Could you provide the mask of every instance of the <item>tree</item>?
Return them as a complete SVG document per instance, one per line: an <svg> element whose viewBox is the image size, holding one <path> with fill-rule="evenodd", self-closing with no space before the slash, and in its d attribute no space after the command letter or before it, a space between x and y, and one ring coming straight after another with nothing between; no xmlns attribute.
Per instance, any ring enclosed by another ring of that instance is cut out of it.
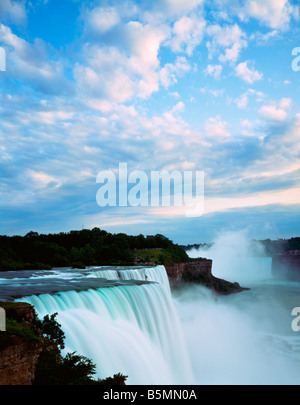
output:
<svg viewBox="0 0 300 405"><path fill-rule="evenodd" d="M90 359L75 352L67 353L64 358L59 351L58 345L62 349L65 347L64 343L65 335L61 328L61 325L55 320L57 313L45 316L38 326L41 328L42 332L50 341L54 341L57 345L53 347L46 346L39 357L35 372L35 377L33 385L101 385L105 384L116 385L125 385L127 377L119 373L104 380L92 378L96 373L96 366Z"/></svg>
<svg viewBox="0 0 300 405"><path fill-rule="evenodd" d="M62 329L61 330L61 326L55 319L58 314L57 312L53 314L49 316L49 315L44 316L43 320L41 324L42 333L49 339L55 341L60 348L64 349L65 345L64 344L65 335Z"/></svg>

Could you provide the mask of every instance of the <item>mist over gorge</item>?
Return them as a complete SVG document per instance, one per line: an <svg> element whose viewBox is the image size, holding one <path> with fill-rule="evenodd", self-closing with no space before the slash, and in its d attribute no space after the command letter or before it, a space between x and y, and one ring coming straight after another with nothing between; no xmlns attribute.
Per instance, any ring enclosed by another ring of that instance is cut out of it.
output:
<svg viewBox="0 0 300 405"><path fill-rule="evenodd" d="M237 281L250 289L232 294L222 295L198 283L183 283L181 288L171 289L165 265L147 266L88 266L84 269L56 268L49 270L1 272L0 294L17 295L16 301L27 302L34 306L39 315L58 313L58 320L66 334L66 352L76 351L92 359L97 364L97 377L102 378L120 372L128 377L127 385L162 385L269 384L298 384L300 376L300 347L299 336L292 327L293 318L291 310L299 305L299 283L272 277L270 257L265 257L261 245L253 245L245 233L230 232L222 235L206 250L190 251L191 256L212 258L212 275ZM47 285L43 293L41 286L45 281Z"/></svg>

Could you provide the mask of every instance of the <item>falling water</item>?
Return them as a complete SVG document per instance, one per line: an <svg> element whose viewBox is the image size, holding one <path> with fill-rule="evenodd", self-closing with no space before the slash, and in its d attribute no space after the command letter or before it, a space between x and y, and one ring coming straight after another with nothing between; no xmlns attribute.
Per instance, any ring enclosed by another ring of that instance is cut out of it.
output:
<svg viewBox="0 0 300 405"><path fill-rule="evenodd" d="M168 277L164 265L158 265L154 267L135 267L137 268L119 267L110 268L102 267L96 268L96 269L92 267L89 273L88 272L88 277L97 278L104 278L110 280L130 280L149 281L153 281L162 284L169 293L171 292Z"/></svg>
<svg viewBox="0 0 300 405"><path fill-rule="evenodd" d="M32 304L40 317L49 314L58 313L57 319L66 335L65 346L65 352L76 352L92 359L97 366L97 377L104 378L120 372L128 376L127 384L191 384L193 380L188 357L178 316L175 310L169 288L168 280L164 266L158 266L154 268L103 270L91 270L88 276L102 278L106 276L111 277L114 271L119 280L139 279L146 278L146 282L139 285L118 285L110 287L93 288L83 291L65 291L52 294L34 294L17 300Z"/></svg>

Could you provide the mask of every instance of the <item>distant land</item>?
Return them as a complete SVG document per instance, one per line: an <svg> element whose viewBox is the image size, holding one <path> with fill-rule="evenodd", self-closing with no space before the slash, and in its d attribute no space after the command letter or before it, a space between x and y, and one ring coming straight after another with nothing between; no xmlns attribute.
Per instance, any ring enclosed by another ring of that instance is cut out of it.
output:
<svg viewBox="0 0 300 405"><path fill-rule="evenodd" d="M295 252L300 251L300 237L293 237L289 239L282 239L272 240L268 239L262 240L252 240L254 251L256 246L264 247L262 249L257 249L257 255L264 255L270 257L277 256L275 255L285 254L289 252ZM196 244L180 245L180 246L184 251L188 251L192 249L201 249L202 251L210 248L214 243L194 243Z"/></svg>
<svg viewBox="0 0 300 405"><path fill-rule="evenodd" d="M189 257L183 249L161 234L146 236L142 235L132 236L121 233L113 234L98 228L91 229L73 230L67 233L63 232L55 234L42 234L32 231L23 236L0 236L0 271L50 269L54 267L70 267L83 268L87 266L120 265L128 265L147 264L152 265L161 264L165 265L175 263L189 261Z"/></svg>
<svg viewBox="0 0 300 405"><path fill-rule="evenodd" d="M55 267L73 267L82 268L86 266L117 265L131 265L144 264L155 265L159 264L168 265L181 262L186 262L190 260L187 252L192 249L208 249L213 244L204 243L184 245L175 244L165 236L160 234L143 236L142 234L135 236L119 233L114 234L95 227L91 230L86 229L52 234L42 234L32 231L23 236L12 236L0 235L0 271L48 269ZM258 243L264 247L264 254L272 257L290 252L300 251L300 237L294 237L289 239L265 240L253 240L254 244Z"/></svg>

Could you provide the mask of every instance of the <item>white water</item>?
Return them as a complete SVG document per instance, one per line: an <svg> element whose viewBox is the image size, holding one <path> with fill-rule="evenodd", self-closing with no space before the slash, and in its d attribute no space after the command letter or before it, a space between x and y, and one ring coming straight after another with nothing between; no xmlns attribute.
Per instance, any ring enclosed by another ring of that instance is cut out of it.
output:
<svg viewBox="0 0 300 405"><path fill-rule="evenodd" d="M119 267L115 269L106 269L105 267L94 269L96 268L91 268L91 270L87 277L104 278L111 280L128 280L151 281L158 282L164 286L168 293L171 293L170 288L168 277L165 269L163 265L158 265L154 267L141 267L129 269L124 267Z"/></svg>
<svg viewBox="0 0 300 405"><path fill-rule="evenodd" d="M202 252L194 252L194 256L213 257L213 274L221 278L239 282L252 290L217 298L210 290L200 286L195 286L171 295L167 276L164 267L127 269L123 268L93 268L75 274L79 284L82 278L105 278L118 280L119 286L95 289L79 292L67 291L51 295L44 294L22 298L34 305L40 314L59 312L58 319L67 335L65 352L75 351L92 359L97 365L97 375L101 378L120 372L128 376L127 384L291 384L300 385L300 332L294 332L291 327L291 309L300 306L300 283L271 280L270 258L253 257L253 247L243 235L228 234L217 239L213 250ZM122 285L122 281L131 279L156 282L139 285ZM45 283L51 282L51 277L45 272ZM16 283L26 282L21 276ZM65 272L63 277L68 284L68 278Z"/></svg>
<svg viewBox="0 0 300 405"><path fill-rule="evenodd" d="M104 378L120 372L128 376L127 384L185 384L193 382L189 359L180 324L169 289L169 285L165 285L167 279L165 269L162 265L157 268L146 268L147 279L159 279L163 282L150 283L139 285L123 285L107 288L91 289L79 292L67 291L54 294L44 294L25 297L17 301L26 301L35 307L40 317L57 312L57 319L66 335L66 345L65 352L76 352L92 359L97 366L97 377ZM122 277L127 280L132 278L139 279L139 271L130 270L117 270ZM98 277L104 277L103 271L97 271Z"/></svg>
<svg viewBox="0 0 300 405"><path fill-rule="evenodd" d="M294 317L290 314L294 307L300 306L300 283L272 279L271 258L254 256L265 253L260 245L251 243L244 232L233 233L228 232L219 236L211 248L204 250L195 250L188 252L192 257L205 257L213 259L212 273L216 276L231 281L236 281L252 289L240 293L216 298L210 290L200 286L195 286L175 295L176 310L180 317L187 344L189 348L195 379L201 384L239 384L300 385L300 332L294 332L291 326Z"/></svg>
<svg viewBox="0 0 300 405"><path fill-rule="evenodd" d="M220 297L216 300L212 293L199 285L186 291L176 294L175 301L190 354L193 370L197 384L204 384L217 385L221 384L272 385L300 385L300 332L294 332L291 326L292 320L291 309L299 304L300 283L291 285L284 284L280 285L266 284L238 294Z"/></svg>

